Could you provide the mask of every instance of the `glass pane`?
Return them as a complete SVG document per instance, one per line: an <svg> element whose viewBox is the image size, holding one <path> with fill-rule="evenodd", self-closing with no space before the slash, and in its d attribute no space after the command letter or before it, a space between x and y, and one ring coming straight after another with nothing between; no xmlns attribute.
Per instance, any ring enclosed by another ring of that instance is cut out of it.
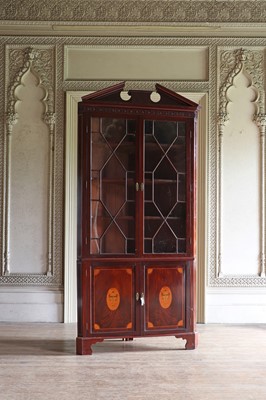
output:
<svg viewBox="0 0 266 400"><path fill-rule="evenodd" d="M158 121L146 120L144 123L145 149L144 154L145 176L144 211L144 253L186 253L186 247L186 151L186 126L184 122L168 121Z"/></svg>
<svg viewBox="0 0 266 400"><path fill-rule="evenodd" d="M156 253L176 253L177 251L177 242L176 237L171 230L167 224L166 223L162 225L162 226L157 233L154 238L153 252Z"/></svg>
<svg viewBox="0 0 266 400"><path fill-rule="evenodd" d="M146 218L145 221L145 238L147 238L152 239L156 234L161 224L161 219L157 218L153 219L149 218Z"/></svg>
<svg viewBox="0 0 266 400"><path fill-rule="evenodd" d="M170 144L174 142L177 137L177 122L163 121L154 121L154 136L159 143L162 144Z"/></svg>
<svg viewBox="0 0 266 400"><path fill-rule="evenodd" d="M112 152L108 144L103 137L100 132L93 132L92 135L93 150L92 155L92 170L94 170L99 171L104 165L105 164L112 153Z"/></svg>
<svg viewBox="0 0 266 400"><path fill-rule="evenodd" d="M91 118L91 164L92 170L91 175L90 196L91 228L90 226L91 238L91 252L94 254L127 254L135 252L135 164L136 155L135 152L136 120L101 118Z"/></svg>
<svg viewBox="0 0 266 400"><path fill-rule="evenodd" d="M123 119L101 118L102 133L105 138L109 144L112 148L116 146L123 138L126 134L126 121L127 120Z"/></svg>
<svg viewBox="0 0 266 400"><path fill-rule="evenodd" d="M107 228L102 237L100 240L100 253L113 253L118 254L125 253L126 251L126 242L125 238L123 234L115 223L116 222L112 222L110 226Z"/></svg>
<svg viewBox="0 0 266 400"><path fill-rule="evenodd" d="M110 215L106 209L104 207L100 201L91 201L91 216L92 214L91 223L91 252L94 254L98 254L100 250L100 239L111 223L112 219Z"/></svg>

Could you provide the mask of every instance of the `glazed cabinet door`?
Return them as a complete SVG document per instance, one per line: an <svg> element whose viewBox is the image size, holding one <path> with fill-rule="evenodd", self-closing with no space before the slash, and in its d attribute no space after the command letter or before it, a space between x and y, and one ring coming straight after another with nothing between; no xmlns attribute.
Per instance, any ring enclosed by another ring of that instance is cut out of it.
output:
<svg viewBox="0 0 266 400"><path fill-rule="evenodd" d="M191 152L190 141L191 124L184 119L180 121L168 120L144 120L143 128L144 130L144 149L143 153L144 161L144 175L143 179L144 183L144 242L143 249L145 254L151 254L155 255L162 254L184 255L189 253L191 248L191 243L188 239L191 233L190 204L190 193L191 177L190 156Z"/></svg>
<svg viewBox="0 0 266 400"><path fill-rule="evenodd" d="M136 177L136 120L133 119L109 117L100 117L94 116L90 118L90 144L89 142L90 151L88 163L89 167L89 180L90 184L87 183L87 199L86 205L90 210L90 216L86 230L87 234L85 240L88 247L88 254L95 256L118 255L130 255L135 254L136 245L135 241L136 233L135 223L136 195L135 187Z"/></svg>
<svg viewBox="0 0 266 400"><path fill-rule="evenodd" d="M135 303L136 285L136 270L135 266L128 263L97 263L89 267L90 281L87 315L90 335L95 336L103 335L106 336L110 335L127 336L137 333L137 320Z"/></svg>
<svg viewBox="0 0 266 400"><path fill-rule="evenodd" d="M186 264L181 262L173 264L165 262L163 266L155 262L144 266L145 284L145 295L144 334L152 334L184 330L186 327Z"/></svg>

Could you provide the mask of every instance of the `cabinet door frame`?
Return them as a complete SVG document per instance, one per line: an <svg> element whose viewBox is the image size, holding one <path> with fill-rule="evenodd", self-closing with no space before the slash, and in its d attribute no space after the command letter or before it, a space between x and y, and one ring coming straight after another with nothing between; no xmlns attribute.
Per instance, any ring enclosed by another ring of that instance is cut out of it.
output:
<svg viewBox="0 0 266 400"><path fill-rule="evenodd" d="M144 257L171 257L174 259L186 257L193 257L195 254L195 211L194 209L196 192L195 190L195 165L196 153L195 149L194 118L185 116L181 117L159 116L153 116L151 117L144 115L141 120L142 125L140 133L142 140L140 144L140 157L142 160L140 163L140 174L141 182L145 183L145 134L143 130L144 122L146 120L165 122L184 122L186 125L186 135L185 133L186 141L186 183L185 194L186 198L185 202L186 206L186 219L185 223L186 227L186 252L182 253L173 252L165 253L144 253L144 231L143 234L143 239L139 246L141 250L140 255ZM142 192L140 203L141 208L140 215L142 218L138 225L144 230L145 216L145 211L144 209L145 205L144 192ZM194 168L191 168L193 164Z"/></svg>
<svg viewBox="0 0 266 400"><path fill-rule="evenodd" d="M142 308L141 318L142 336L164 335L173 335L188 331L193 331L195 327L193 322L190 318L190 310L193 310L195 302L194 295L190 295L188 289L192 283L194 266L193 260L187 261L162 261L154 260L142 264L142 270L144 285L143 290L145 294L145 307ZM161 318L167 321L171 320L170 324L163 326L154 326L154 322L150 319L157 318ZM149 278L158 271L160 276L156 283L152 282L152 285L157 286L155 289L149 286ZM172 282L168 280L175 275L175 278ZM149 298L149 294L153 295L151 302ZM154 310L150 311L153 306Z"/></svg>
<svg viewBox="0 0 266 400"><path fill-rule="evenodd" d="M135 120L137 126L136 130L135 153L135 180L134 184L135 200L135 253L123 253L119 254L105 253L99 255L102 257L120 257L125 258L140 255L139 246L139 237L138 233L140 225L141 217L139 214L140 206L140 197L135 189L135 185L140 182L140 158L137 150L139 146L140 136L139 125L140 127L140 117L136 115L108 113L91 112L87 114L86 119L83 124L87 124L88 128L79 131L79 159L83 151L83 170L86 169L86 173L80 174L81 177L79 185L83 185L83 198L78 200L78 209L83 210L82 214L86 216L82 221L82 227L83 237L78 239L81 244L79 245L81 257L94 257L98 255L92 253L90 248L91 228L91 218L88 218L88 215L92 215L91 208L91 197L90 182L92 178L91 174L91 148L90 125L90 119L94 117L131 120ZM89 147L90 151L88 152L84 152L84 148L85 146ZM82 165L78 168L82 170Z"/></svg>
<svg viewBox="0 0 266 400"><path fill-rule="evenodd" d="M139 273L136 263L121 260L116 262L112 261L88 260L81 265L81 273L84 277L79 277L83 282L83 286L80 288L83 307L80 307L80 316L79 320L83 321L79 329L83 337L127 337L138 336L140 332L140 325L139 311L135 302ZM98 307L102 308L98 315L102 315L102 309L104 309L105 320L99 323L97 313ZM102 294L100 299L95 299L96 286L98 286L97 290L97 294ZM113 320L119 321L120 326L111 326ZM120 297L114 301L110 298L113 295ZM128 319L123 326L124 321L120 320L129 315ZM101 326L103 322L110 325L108 326ZM126 286L131 285L130 293ZM103 276L102 282L98 280ZM127 298L122 296L126 293ZM126 281L128 277L129 282Z"/></svg>

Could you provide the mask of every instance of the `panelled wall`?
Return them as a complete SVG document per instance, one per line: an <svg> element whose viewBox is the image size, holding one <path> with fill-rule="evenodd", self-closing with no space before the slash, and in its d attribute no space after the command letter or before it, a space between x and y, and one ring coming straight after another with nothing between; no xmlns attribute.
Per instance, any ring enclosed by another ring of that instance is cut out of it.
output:
<svg viewBox="0 0 266 400"><path fill-rule="evenodd" d="M133 28L123 30L113 26L113 35L106 35L105 28L98 28L97 35L59 35L51 33L40 36L15 34L11 36L6 33L0 37L1 90L0 115L0 183L1 217L0 321L62 321L65 304L65 321L74 321L76 305L75 256L76 234L76 156L77 104L82 94L100 89L122 80L126 80L126 89L153 89L156 81L200 103L198 138L198 318L199 322L266 322L265 231L266 219L265 172L265 69L266 37L237 37L201 36L193 30L189 37L183 37L172 29L171 34L161 35L162 27L157 31L147 28L145 34L140 32L137 37Z"/></svg>

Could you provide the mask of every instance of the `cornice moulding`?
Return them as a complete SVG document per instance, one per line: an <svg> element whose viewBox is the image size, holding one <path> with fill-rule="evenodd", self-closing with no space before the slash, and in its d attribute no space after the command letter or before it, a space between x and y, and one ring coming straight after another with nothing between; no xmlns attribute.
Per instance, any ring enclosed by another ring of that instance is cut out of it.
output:
<svg viewBox="0 0 266 400"><path fill-rule="evenodd" d="M51 22L21 21L0 21L0 36L20 36L24 35L37 37L50 36L64 37L68 36L83 37L173 37L209 37L213 38L226 37L244 37L261 38L266 37L266 28L265 24L249 23L220 23L219 25L207 23L198 24L188 23L174 23L170 24L161 22L157 23L144 24L140 22L130 23L107 23L88 22L84 23L62 22L59 21L53 24Z"/></svg>

